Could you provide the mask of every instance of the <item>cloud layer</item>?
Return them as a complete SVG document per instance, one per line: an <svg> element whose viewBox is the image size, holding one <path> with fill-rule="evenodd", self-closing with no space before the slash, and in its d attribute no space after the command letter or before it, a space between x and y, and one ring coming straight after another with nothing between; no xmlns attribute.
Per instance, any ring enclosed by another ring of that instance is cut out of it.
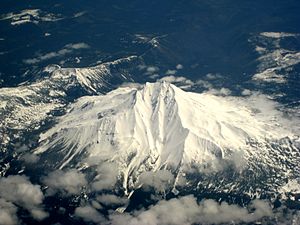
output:
<svg viewBox="0 0 300 225"><path fill-rule="evenodd" d="M130 214L129 213L121 214L115 214L111 215L109 224L116 225L126 224L131 225L188 225L200 223L201 224L217 224L228 223L253 222L261 219L264 217L273 217L271 208L267 202L260 200L254 200L251 204L252 210L235 205L230 205L225 202L219 203L213 200L204 200L199 203L197 201L193 196L185 196L177 199L163 200L148 209L143 209Z"/></svg>

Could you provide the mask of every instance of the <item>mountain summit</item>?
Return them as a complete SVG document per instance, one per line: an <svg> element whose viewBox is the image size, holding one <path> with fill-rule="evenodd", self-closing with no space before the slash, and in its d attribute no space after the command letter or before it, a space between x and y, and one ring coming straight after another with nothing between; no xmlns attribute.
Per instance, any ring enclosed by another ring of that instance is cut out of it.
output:
<svg viewBox="0 0 300 225"><path fill-rule="evenodd" d="M294 174L294 168L297 164L297 157L289 158L297 150L292 143L293 133L284 127L288 126L279 123L286 122L278 111L272 114L267 110L274 106L262 96L256 96L263 104L258 104L259 100L254 100L250 98L226 97L217 96L207 93L196 93L186 92L169 83L163 82L157 82L135 87L122 87L102 96L90 96L81 98L71 106L67 114L61 117L56 125L41 136L41 146L36 150L36 154L60 154L62 158L56 165L60 168L69 166L88 167L96 163L112 161L118 170L125 189L132 187L139 176L146 171L170 170L177 177L193 171L197 171L204 174L223 171L229 166L239 172L251 167L251 177L256 171L274 173L281 171L283 177L287 174ZM280 160L290 161L283 165Z"/></svg>

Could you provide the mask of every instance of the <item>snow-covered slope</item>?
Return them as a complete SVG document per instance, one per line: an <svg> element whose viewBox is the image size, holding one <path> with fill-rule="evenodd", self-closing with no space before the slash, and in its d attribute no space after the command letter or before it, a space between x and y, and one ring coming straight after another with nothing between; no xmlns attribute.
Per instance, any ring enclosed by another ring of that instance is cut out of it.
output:
<svg viewBox="0 0 300 225"><path fill-rule="evenodd" d="M164 82L148 83L138 88L126 87L120 88L103 96L95 96L83 97L71 106L67 114L61 117L56 125L41 136L41 144L35 154L47 154L47 161L51 154L58 155L60 159L57 167L61 168L71 166L86 167L106 161L112 162L116 165L125 189L135 188L139 175L146 171L156 171L162 169L170 169L176 176L174 188L179 180L187 174L195 172L203 174L219 173L233 167L237 173L245 173L239 179L258 179L262 173L266 178L262 185L267 185L270 181L274 187L282 185L283 179L294 176L299 158L299 150L296 145L297 141L295 136L298 132L280 112L275 110L276 104L259 95L247 98L227 97L216 96L206 93L199 94L184 91L171 84ZM231 182L229 188L244 191L249 189L237 188L232 182L241 182L237 179ZM214 181L226 189L226 183ZM250 186L255 186L254 182Z"/></svg>
<svg viewBox="0 0 300 225"><path fill-rule="evenodd" d="M61 68L57 65L47 66L41 74L42 78L32 83L26 83L16 87L0 89L0 153L6 151L8 146L17 142L16 139L22 138L27 133L35 129L39 129L42 121L50 117L53 110L59 110L64 107L79 96L105 93L114 88L115 85L119 85L125 82L132 81L130 72L131 68L139 59L134 56L125 58L119 59L111 62L103 63L93 67L81 68Z"/></svg>

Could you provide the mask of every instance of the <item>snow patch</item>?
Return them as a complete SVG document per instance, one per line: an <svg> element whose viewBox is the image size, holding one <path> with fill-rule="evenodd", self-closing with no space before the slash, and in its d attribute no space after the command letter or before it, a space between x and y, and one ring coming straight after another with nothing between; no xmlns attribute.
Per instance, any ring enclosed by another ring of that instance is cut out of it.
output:
<svg viewBox="0 0 300 225"><path fill-rule="evenodd" d="M56 15L52 13L48 13L44 12L39 9L25 9L18 13L14 13L12 12L1 16L0 20L9 20L12 26L13 25L20 25L28 23L32 23L37 24L40 22L52 22L57 21L62 19L61 15Z"/></svg>

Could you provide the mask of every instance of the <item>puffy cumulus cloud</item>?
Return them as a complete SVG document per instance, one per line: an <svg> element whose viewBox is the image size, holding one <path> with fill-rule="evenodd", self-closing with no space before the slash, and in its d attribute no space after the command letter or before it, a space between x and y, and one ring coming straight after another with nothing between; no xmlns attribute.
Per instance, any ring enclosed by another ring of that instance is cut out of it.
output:
<svg viewBox="0 0 300 225"><path fill-rule="evenodd" d="M168 75L175 75L177 72L177 70L169 70L171 69L167 70L165 74Z"/></svg>
<svg viewBox="0 0 300 225"><path fill-rule="evenodd" d="M212 89L213 87L213 85L209 82L208 81L199 79L199 80L196 81L195 84L200 87L207 89Z"/></svg>
<svg viewBox="0 0 300 225"><path fill-rule="evenodd" d="M58 51L54 52L50 52L43 55L39 55L39 56L35 58L26 59L25 58L24 63L29 64L34 64L54 58L64 56L73 52L76 50L91 48L90 47L88 44L84 43L71 43L66 45L61 49Z"/></svg>
<svg viewBox="0 0 300 225"><path fill-rule="evenodd" d="M27 177L23 176L15 175L17 176L10 176L6 178L1 178L0 181L0 196L5 199L9 201L14 202L20 205L29 207L41 204L43 200L44 197L39 185L33 185L29 180Z"/></svg>
<svg viewBox="0 0 300 225"><path fill-rule="evenodd" d="M165 75L170 76L170 75L174 75L178 72L176 71L179 70L183 69L183 66L181 64L177 64L174 69L168 69L165 73Z"/></svg>
<svg viewBox="0 0 300 225"><path fill-rule="evenodd" d="M230 89L224 87L220 88L216 88L211 82L204 80L203 80L200 79L195 82L195 85L201 87L208 90L206 91L214 95L218 95L225 96L231 95L231 93L232 93ZM218 74L209 74L205 76L207 77L206 78L210 80L216 79L222 77Z"/></svg>
<svg viewBox="0 0 300 225"><path fill-rule="evenodd" d="M159 71L159 68L155 66L150 66L146 68L146 71L151 74L152 74Z"/></svg>
<svg viewBox="0 0 300 225"><path fill-rule="evenodd" d="M100 224L105 221L105 219L96 209L91 206L87 205L89 206L78 207L76 208L74 213L75 215L76 216L80 218L86 222L91 222Z"/></svg>
<svg viewBox="0 0 300 225"><path fill-rule="evenodd" d="M17 213L17 207L13 204L12 203L5 200L1 198L0 199L0 225L14 225L19 224L16 213Z"/></svg>
<svg viewBox="0 0 300 225"><path fill-rule="evenodd" d="M30 210L31 214L33 217L34 218L37 220L39 220L39 221L44 219L44 218L48 217L49 214L43 210L38 208L34 208Z"/></svg>
<svg viewBox="0 0 300 225"><path fill-rule="evenodd" d="M213 200L204 200L199 203L197 201L193 196L187 196L176 199L172 199L168 201L163 200L148 209L139 210L131 214L127 213L123 214L117 214L117 213L110 215L110 224L115 225L127 224L130 225L179 225L186 224L184 225L193 224L216 224L248 222L253 222L263 218L264 217L271 217L273 216L271 208L267 202L260 200L254 200L251 205L251 210L235 205L230 205L224 202L220 204Z"/></svg>
<svg viewBox="0 0 300 225"><path fill-rule="evenodd" d="M183 69L183 65L181 64L177 64L176 67L177 70Z"/></svg>
<svg viewBox="0 0 300 225"><path fill-rule="evenodd" d="M167 76L163 77L157 81L164 81L174 84L180 88L183 89L188 89L194 86L196 84L193 81L185 77L181 76L177 76L169 75L171 76Z"/></svg>
<svg viewBox="0 0 300 225"><path fill-rule="evenodd" d="M160 69L158 68L160 67L152 66L144 66L146 65L142 66L144 65L140 66L139 67L140 70L144 70L145 71L144 74L145 75L149 76L149 78L154 79L158 77L159 77L159 73L158 75Z"/></svg>
<svg viewBox="0 0 300 225"><path fill-rule="evenodd" d="M218 95L227 96L231 94L231 90L227 88L223 88L219 89L212 88L211 90L210 88L208 92L214 94L214 95Z"/></svg>
<svg viewBox="0 0 300 225"><path fill-rule="evenodd" d="M223 77L219 74L208 73L205 77L210 80L220 79Z"/></svg>
<svg viewBox="0 0 300 225"><path fill-rule="evenodd" d="M162 192L168 189L169 188L171 188L174 183L175 178L171 172L167 170L158 170L160 171L152 172L150 171L144 172L140 175L139 180L139 182L141 185L142 183L144 188L149 189L147 188L152 187L157 191Z"/></svg>
<svg viewBox="0 0 300 225"><path fill-rule="evenodd" d="M142 87L143 85L139 83L127 82L125 82L121 84L120 87L136 88L138 89Z"/></svg>
<svg viewBox="0 0 300 225"><path fill-rule="evenodd" d="M41 205L43 201L44 197L39 185L33 185L26 176L22 176L17 175L15 176L10 176L6 178L0 178L0 197L6 201L11 202L28 210L32 214L33 218L37 220L41 220L48 216L48 213L44 212Z"/></svg>
<svg viewBox="0 0 300 225"><path fill-rule="evenodd" d="M217 88L210 82L206 80L202 80L200 79L196 81L193 81L185 77L181 76L175 76L173 75L173 71L169 71L168 76L163 77L156 81L165 81L174 84L178 87L182 89L187 90L196 87L200 87L205 89L210 93L215 95L219 95L226 96L231 95L231 90L227 88L221 87L223 88ZM206 74L206 79L211 80L217 79L221 77L219 74L208 74L207 76Z"/></svg>
<svg viewBox="0 0 300 225"><path fill-rule="evenodd" d="M248 89L244 89L243 91L242 89L241 95L246 96L248 96L252 94L252 91Z"/></svg>
<svg viewBox="0 0 300 225"><path fill-rule="evenodd" d="M111 189L114 187L118 179L118 173L119 173L115 164L111 163L103 163L103 164L97 167L97 176L96 176L92 185L93 190L98 191L106 190Z"/></svg>
<svg viewBox="0 0 300 225"><path fill-rule="evenodd" d="M126 205L128 203L128 199L126 198L122 198L115 195L109 194L104 194L96 197L97 201L104 205Z"/></svg>
<svg viewBox="0 0 300 225"><path fill-rule="evenodd" d="M227 88L223 87L219 87L221 86L216 83L217 80L224 78L219 74L208 74L203 78L205 79L199 79L195 81L189 79L183 76L175 76L177 70L168 70L166 73L167 76L165 76L157 80L158 81L165 81L169 83L175 84L178 87L185 90L201 88L206 90L206 92L216 95L220 95L225 96L231 95L231 90Z"/></svg>
<svg viewBox="0 0 300 225"><path fill-rule="evenodd" d="M87 185L87 181L84 174L83 174L75 169L71 169L66 171L58 170L52 172L47 175L49 176L44 177L42 180L43 183L48 186L47 194L52 195L58 192L60 192L67 195L78 194L79 194L82 188L83 187Z"/></svg>

